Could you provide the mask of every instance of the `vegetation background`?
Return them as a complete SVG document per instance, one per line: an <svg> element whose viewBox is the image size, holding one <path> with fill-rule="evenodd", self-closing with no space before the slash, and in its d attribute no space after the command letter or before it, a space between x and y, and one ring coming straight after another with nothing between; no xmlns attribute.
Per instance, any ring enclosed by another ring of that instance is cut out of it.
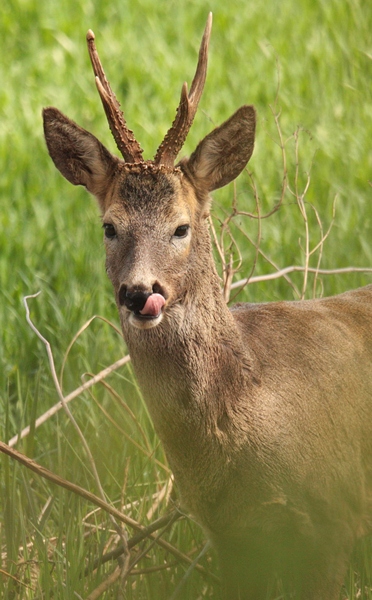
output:
<svg viewBox="0 0 372 600"><path fill-rule="evenodd" d="M291 265L331 268L372 267L372 35L372 3L361 0L236 0L186 1L118 0L66 0L60 3L47 0L3 0L0 12L0 328L0 439L6 442L31 423L31 432L16 448L65 479L97 494L96 485L81 440L63 410L34 430L35 419L58 401L44 346L26 323L23 296L41 291L40 297L29 302L33 321L51 344L58 373L70 341L88 319L97 314L118 326L116 309L104 266L104 251L97 207L83 189L73 189L55 170L43 142L41 108L53 104L94 134L115 153L95 87L85 43L86 30L93 29L105 71L148 158L152 156L173 119L183 81L192 79L201 36L209 9L214 15L207 83L197 116L182 154L190 153L203 136L245 102L255 104L258 116L257 144L249 167L257 193L247 172L236 183L214 194L218 218L215 222L217 236L233 202L243 211L257 214L257 196L261 215L270 212L281 198L284 176L288 184L280 209L266 219L257 220L238 214L234 219L234 236L244 260L235 280L251 275L264 275ZM84 576L85 568L119 542L106 513L80 497L46 481L3 454L0 458L0 597L6 599L119 597L120 580L98 593L116 566L112 561ZM177 503L166 462L128 364L69 405L91 449L107 499L119 509L146 526ZM217 584L157 546L150 548L148 539L142 549L146 553L124 586L127 599L210 598ZM68 355L62 378L64 394L78 387L83 373L97 373L126 353L124 344L114 328L96 318L77 340ZM372 598L372 550L369 540L357 550L345 584L345 598ZM238 299L256 301L296 298L304 286L304 273L246 286ZM308 276L305 296L336 293L371 282L371 273ZM194 561L205 545L204 536L195 523L184 518L167 530L166 539ZM200 562L209 571L216 572L213 552L207 551ZM322 238L319 220L325 234L333 221L330 234L311 257L305 246L314 249ZM256 255L257 239L263 254ZM288 174L283 166L283 152L287 162Z"/></svg>

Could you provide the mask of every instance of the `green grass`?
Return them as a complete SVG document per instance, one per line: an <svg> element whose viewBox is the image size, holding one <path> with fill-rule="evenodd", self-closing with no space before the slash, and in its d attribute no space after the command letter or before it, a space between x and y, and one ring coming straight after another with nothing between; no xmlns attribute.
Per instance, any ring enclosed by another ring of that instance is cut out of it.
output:
<svg viewBox="0 0 372 600"><path fill-rule="evenodd" d="M84 323L96 313L117 324L118 320L110 286L105 276L102 237L96 204L82 189L73 189L56 171L46 152L42 134L41 107L53 104L96 135L115 153L94 83L85 44L86 30L92 27L105 70L148 159L153 155L174 116L182 83L192 78L198 46L209 9L214 15L208 78L202 102L183 152L190 153L201 138L243 103L254 103L258 114L257 144L249 167L258 190L262 215L272 209L280 196L283 168L276 126L272 111L280 82L277 105L287 155L289 183L293 190L296 180L295 131L299 131L298 187L304 186L310 171L310 186L306 196L312 248L319 240L319 228L311 205L318 211L325 232L332 221L332 203L337 196L336 218L322 251L321 268L372 267L372 191L372 87L372 4L358 0L251 2L241 0L205 2L153 2L149 0L110 2L66 0L63 4L41 0L3 0L1 12L0 95L0 312L1 334L0 361L0 438L6 441L58 401L43 346L26 323L22 297L40 290L42 295L29 303L33 320L52 345L58 372L70 340ZM40 478L7 457L0 456L0 598L87 598L115 567L112 562L83 578L84 568L115 543L111 524L105 512L92 513L94 505ZM109 376L107 382L136 415L134 420L110 389L97 385L70 405L93 454L107 498L118 507L130 504L124 511L144 525L166 512L165 500L147 517L154 495L169 479L164 457L129 366ZM96 486L80 440L66 416L60 411L16 447L57 474L97 494ZM287 191L281 209L261 222L260 248L280 268L304 264L305 225L294 197ZM83 372L97 373L125 353L124 344L112 328L98 319L77 340L68 358L63 381L65 394L77 387ZM126 590L128 599L170 599L188 568L157 547L150 549L137 568L147 569L170 561L170 569L131 575ZM372 552L369 540L358 548L346 582L348 598L372 598ZM216 213L223 220L235 193L240 210L255 212L255 202L247 172L235 184L215 193ZM194 560L206 542L197 525L185 519L173 525L165 538ZM292 287L283 279L247 286L240 298L261 301L296 297ZM233 229L244 260L236 281L249 273L256 253L239 229L257 239L257 221L237 216ZM371 274L354 273L347 275L323 276L316 286L316 293L332 294L370 282ZM210 598L215 582L193 570L176 598ZM275 269L259 255L254 275L263 275ZM216 573L213 551L201 558L201 565ZM301 289L304 274L294 274L291 281ZM313 295L313 280L310 275L306 294ZM102 598L116 597L115 585ZM318 253L310 259L311 266L317 266Z"/></svg>

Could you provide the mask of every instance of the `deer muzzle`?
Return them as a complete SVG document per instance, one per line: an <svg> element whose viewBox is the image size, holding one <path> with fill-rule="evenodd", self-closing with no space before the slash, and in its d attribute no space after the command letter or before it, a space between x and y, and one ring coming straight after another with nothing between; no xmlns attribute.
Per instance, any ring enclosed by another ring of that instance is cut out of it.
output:
<svg viewBox="0 0 372 600"><path fill-rule="evenodd" d="M164 295L156 291L149 292L142 289L136 288L129 289L123 285L119 291L119 304L131 312L130 319L130 323L143 329L142 321L152 321L151 325L147 324L144 328L156 325L160 322L162 315L162 311L166 301Z"/></svg>

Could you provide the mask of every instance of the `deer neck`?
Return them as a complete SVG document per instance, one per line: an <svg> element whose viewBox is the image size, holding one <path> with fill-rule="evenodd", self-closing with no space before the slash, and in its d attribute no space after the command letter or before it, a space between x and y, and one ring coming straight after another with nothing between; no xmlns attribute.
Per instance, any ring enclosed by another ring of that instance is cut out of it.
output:
<svg viewBox="0 0 372 600"><path fill-rule="evenodd" d="M186 276L184 284L185 293L180 304L171 308L160 325L148 330L138 330L123 323L124 336L128 346L135 372L146 401L157 432L165 448L173 469L177 475L178 462L184 476L189 455L191 469L195 470L194 455L212 456L211 447L216 447L215 452L224 452L224 445L232 446L236 435L237 445L242 444L237 432L238 428L231 417L250 383L251 360L243 346L239 330L221 294L218 276L215 269L211 249L207 247L197 247L195 254L195 263Z"/></svg>

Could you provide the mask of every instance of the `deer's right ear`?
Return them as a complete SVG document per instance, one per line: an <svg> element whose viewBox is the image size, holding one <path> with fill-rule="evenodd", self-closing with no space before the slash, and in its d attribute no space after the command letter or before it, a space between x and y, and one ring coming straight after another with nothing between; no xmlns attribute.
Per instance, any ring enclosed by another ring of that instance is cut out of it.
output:
<svg viewBox="0 0 372 600"><path fill-rule="evenodd" d="M55 165L64 177L74 185L84 185L102 204L110 177L110 176L120 159L114 156L101 144L97 138L79 126L55 108L50 107L43 109L44 133L49 153Z"/></svg>

